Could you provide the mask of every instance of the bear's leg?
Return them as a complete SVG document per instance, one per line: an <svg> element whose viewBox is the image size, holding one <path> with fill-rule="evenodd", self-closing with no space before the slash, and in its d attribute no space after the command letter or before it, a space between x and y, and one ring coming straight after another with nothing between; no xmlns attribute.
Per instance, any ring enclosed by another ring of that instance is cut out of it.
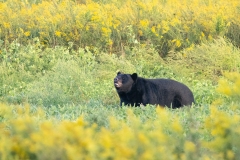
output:
<svg viewBox="0 0 240 160"><path fill-rule="evenodd" d="M176 95L173 99L172 103L172 107L173 109L182 107L181 98L177 96Z"/></svg>

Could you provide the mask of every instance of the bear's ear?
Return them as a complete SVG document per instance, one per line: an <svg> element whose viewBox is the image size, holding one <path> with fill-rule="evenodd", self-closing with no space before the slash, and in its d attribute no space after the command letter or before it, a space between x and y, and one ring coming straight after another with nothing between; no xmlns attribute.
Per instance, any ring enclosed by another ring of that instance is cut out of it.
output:
<svg viewBox="0 0 240 160"><path fill-rule="evenodd" d="M120 71L117 73L117 75L122 74Z"/></svg>
<svg viewBox="0 0 240 160"><path fill-rule="evenodd" d="M132 81L136 81L138 77L137 73L133 73L131 76L131 78L134 80Z"/></svg>

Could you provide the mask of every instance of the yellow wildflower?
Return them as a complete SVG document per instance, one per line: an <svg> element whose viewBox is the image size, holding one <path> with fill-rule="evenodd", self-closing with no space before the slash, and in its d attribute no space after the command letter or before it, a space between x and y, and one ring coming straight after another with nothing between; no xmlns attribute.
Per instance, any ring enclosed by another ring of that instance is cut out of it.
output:
<svg viewBox="0 0 240 160"><path fill-rule="evenodd" d="M147 144L148 143L148 139L143 133L139 133L138 136L139 141L143 144Z"/></svg>
<svg viewBox="0 0 240 160"><path fill-rule="evenodd" d="M77 119L76 123L78 124L76 125L82 126L86 125L85 124L83 117L81 115L81 117Z"/></svg>
<svg viewBox="0 0 240 160"><path fill-rule="evenodd" d="M180 124L178 119L177 119L172 123L172 127L174 131L181 134L183 132L183 128L182 128L181 124Z"/></svg>
<svg viewBox="0 0 240 160"><path fill-rule="evenodd" d="M114 42L110 39L108 40L108 44L111 46L113 43Z"/></svg>
<svg viewBox="0 0 240 160"><path fill-rule="evenodd" d="M111 32L111 29L104 27L102 27L102 32L105 37L108 37Z"/></svg>
<svg viewBox="0 0 240 160"><path fill-rule="evenodd" d="M184 145L185 152L186 151L191 152L195 152L196 148L194 143L190 141L186 141Z"/></svg>
<svg viewBox="0 0 240 160"><path fill-rule="evenodd" d="M140 24L143 28L147 28L149 24L149 21L145 19L146 20L140 20Z"/></svg>
<svg viewBox="0 0 240 160"><path fill-rule="evenodd" d="M30 31L26 31L28 32L24 32L24 35L27 37L29 37L31 33Z"/></svg>
<svg viewBox="0 0 240 160"><path fill-rule="evenodd" d="M153 158L152 155L151 151L148 150L146 151L142 154L141 159L149 159L149 160Z"/></svg>
<svg viewBox="0 0 240 160"><path fill-rule="evenodd" d="M156 33L156 27L154 25L151 29L152 33Z"/></svg>
<svg viewBox="0 0 240 160"><path fill-rule="evenodd" d="M88 26L86 26L86 31L88 31L90 27Z"/></svg>
<svg viewBox="0 0 240 160"><path fill-rule="evenodd" d="M170 42L175 43L176 47L180 47L181 45L181 41L177 39L175 39Z"/></svg>
<svg viewBox="0 0 240 160"><path fill-rule="evenodd" d="M176 40L175 44L176 44L177 47L180 47L181 45L181 41L180 40Z"/></svg>
<svg viewBox="0 0 240 160"><path fill-rule="evenodd" d="M228 150L227 153L227 158L230 160L235 159L234 156L234 152L232 150Z"/></svg>
<svg viewBox="0 0 240 160"><path fill-rule="evenodd" d="M62 33L59 31L55 31L55 35L58 37L62 37L61 36Z"/></svg>
<svg viewBox="0 0 240 160"><path fill-rule="evenodd" d="M4 28L10 28L10 23L8 23L4 22L3 24Z"/></svg>
<svg viewBox="0 0 240 160"><path fill-rule="evenodd" d="M208 39L211 40L213 40L213 37L210 35L208 35Z"/></svg>
<svg viewBox="0 0 240 160"><path fill-rule="evenodd" d="M217 91L226 95L229 96L232 94L231 88L229 86L228 82L226 80L222 79L220 80L219 81L219 85L217 89Z"/></svg>

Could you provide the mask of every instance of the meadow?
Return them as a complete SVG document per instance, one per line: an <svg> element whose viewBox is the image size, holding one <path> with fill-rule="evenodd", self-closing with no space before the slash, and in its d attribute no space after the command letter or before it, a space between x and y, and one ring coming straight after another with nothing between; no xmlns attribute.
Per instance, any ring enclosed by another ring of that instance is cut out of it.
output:
<svg viewBox="0 0 240 160"><path fill-rule="evenodd" d="M240 156L240 75L239 22L240 2L233 0L226 1L222 0L138 0L134 1L98 0L57 0L53 1L43 0L0 0L0 159L5 160L28 159L32 160L99 159L105 160L118 159L128 159L159 160L164 159L173 160L177 159L186 160L196 159L203 160L217 159L228 160L237 160ZM125 73L136 73L145 78L170 78L184 83L194 92L195 104L191 107L184 107L180 109L163 108L150 105L138 107L119 107L119 99L113 84L113 79L119 70Z"/></svg>

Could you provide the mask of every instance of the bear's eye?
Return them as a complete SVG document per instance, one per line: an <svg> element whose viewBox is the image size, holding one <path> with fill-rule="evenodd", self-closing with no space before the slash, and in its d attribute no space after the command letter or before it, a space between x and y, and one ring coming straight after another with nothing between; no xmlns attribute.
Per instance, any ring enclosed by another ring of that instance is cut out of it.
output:
<svg viewBox="0 0 240 160"><path fill-rule="evenodd" d="M122 81L126 81L126 76L123 76L122 79Z"/></svg>

